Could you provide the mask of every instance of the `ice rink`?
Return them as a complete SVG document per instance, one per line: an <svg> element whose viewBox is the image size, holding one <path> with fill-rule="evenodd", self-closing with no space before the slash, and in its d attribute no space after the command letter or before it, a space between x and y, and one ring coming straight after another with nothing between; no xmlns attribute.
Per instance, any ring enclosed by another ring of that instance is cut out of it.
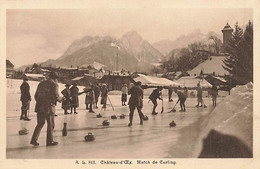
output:
<svg viewBox="0 0 260 169"><path fill-rule="evenodd" d="M148 103L147 95L145 95L143 113L149 117L149 121L144 121L143 125L139 125L139 119L137 111L135 111L132 128L127 126L129 122L128 115L129 111L128 106L121 106L120 95L111 94L109 97L115 109L114 112L109 104L106 111L100 111L100 104L98 109L94 109L95 113L89 113L85 108L84 100L85 96L83 95L80 96L80 106L78 109L78 114L64 115L59 102L56 108L57 117L55 119L54 140L60 143L56 146L46 147L46 129L47 123L43 128L38 141L41 146L35 147L29 144L34 129L36 125L36 114L34 110L35 101L32 99L30 110L30 115L31 121L28 122L19 120L21 103L19 100L20 96L19 87L22 81L20 80L10 80L7 83L7 128L6 157L13 159L39 159L86 158L171 158L175 157L182 158L186 158L197 157L197 152L195 152L195 147L201 131L200 124L203 119L213 110L211 100L211 98L204 98L206 104L209 108L196 108L196 98L188 98L186 102L187 110L185 113L179 112L180 106L176 106L177 113L168 113L176 102L176 95L172 94L174 102L168 102L166 89L164 92L164 112L160 114L162 107L162 102L158 101L158 106L156 110L159 114L155 116L151 116L152 106L152 102ZM91 131L95 137L95 141L91 142L86 142L83 138ZM29 81L31 88L31 94L33 98L38 82L33 82ZM68 135L64 137L62 134L63 123L67 122ZM24 127L29 130L29 135L19 135L18 132ZM126 115L126 119L110 119L113 114L119 116L122 114ZM110 126L106 127L102 126L102 122L106 119L110 121ZM170 127L169 124L173 119L176 123L177 127ZM96 116L99 112L103 117L98 119ZM60 90L65 87L60 84ZM81 92L83 87L79 87ZM220 101L225 98L219 98Z"/></svg>

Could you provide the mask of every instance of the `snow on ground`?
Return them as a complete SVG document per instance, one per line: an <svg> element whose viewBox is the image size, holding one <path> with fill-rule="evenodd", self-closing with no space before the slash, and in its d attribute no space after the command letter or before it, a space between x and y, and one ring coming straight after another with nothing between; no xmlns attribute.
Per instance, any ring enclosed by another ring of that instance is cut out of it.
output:
<svg viewBox="0 0 260 169"><path fill-rule="evenodd" d="M229 135L234 136L238 138L244 142L252 151L253 147L253 83L248 83L247 85L241 86L237 86L231 90L231 95L227 96L206 118L204 118L200 126L201 127L201 131L199 135L195 153L194 156L198 156L201 150L203 140L208 134L211 129L214 129L220 133Z"/></svg>
<svg viewBox="0 0 260 169"><path fill-rule="evenodd" d="M34 129L36 124L36 114L34 110L35 101L32 99L30 110L30 118L33 119L29 122L19 120L21 103L19 99L20 95L19 87L23 81L7 79L7 148L7 158L90 158L171 158L175 157L182 158L195 158L199 155L195 151L199 145L198 138L203 139L203 134L206 134L206 128L216 127L219 130L239 134L235 125L227 125L233 123L225 123L225 121L231 122L232 118L228 120L238 109L245 112L252 111L252 105L248 104L246 105L241 103L248 103L252 97L249 90L238 92L236 90L236 98L228 97L222 102L223 98L218 98L219 106L213 110L210 98L204 98L205 102L209 108L195 108L196 102L196 98L188 98L186 102L187 108L187 113L182 113L178 112L174 113L167 113L173 106L177 98L173 93L174 102L167 102L167 90L163 90L164 104L164 113L156 116L151 116L152 106L152 102L148 103L148 96L152 89L145 90L143 113L149 116L149 120L144 122L144 125L139 125L138 112L134 113L133 127L127 127L129 110L127 106L121 106L120 95L115 93L109 97L115 109L114 112L109 104L107 112L99 109L94 110L96 113L89 113L85 110L84 95L79 96L80 104L77 115L64 115L59 102L55 109L58 115L55 120L54 140L59 142L59 146L50 147L46 147L45 138L46 140L46 124L43 128L39 138L40 146L36 148L29 144ZM93 142L85 142L84 137L88 132L92 132L97 139ZM29 81L31 88L31 95L34 95L38 82ZM62 137L63 122L66 122L68 127L68 136ZM29 135L18 136L18 131L24 127L29 130ZM125 114L127 118L113 120L109 117L114 114L117 115ZM109 120L111 124L108 128L101 125L104 119ZM160 113L162 106L162 102L158 100L158 106L156 111ZM173 120L176 122L177 126L173 128L169 127L169 123ZM244 139L248 139L248 145L250 145L250 135L244 135ZM103 118L96 118L97 113L102 113ZM60 91L64 88L64 84L59 84ZM237 107L228 106L226 102ZM250 112L246 117L250 120ZM179 104L175 107L179 111ZM229 107L227 112L224 106ZM206 123L208 118L211 123ZM250 126L248 122L244 126ZM81 92L83 87L79 86Z"/></svg>

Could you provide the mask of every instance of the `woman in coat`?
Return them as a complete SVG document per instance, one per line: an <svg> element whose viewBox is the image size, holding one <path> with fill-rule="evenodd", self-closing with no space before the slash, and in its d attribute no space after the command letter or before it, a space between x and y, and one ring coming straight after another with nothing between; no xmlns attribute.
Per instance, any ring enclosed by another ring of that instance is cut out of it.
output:
<svg viewBox="0 0 260 169"><path fill-rule="evenodd" d="M63 89L61 93L62 93L65 99L62 101L62 109L64 109L64 113L65 115L70 114L66 111L70 108L70 104L71 92L69 88L71 86L68 84L65 85L66 88L64 90Z"/></svg>
<svg viewBox="0 0 260 169"><path fill-rule="evenodd" d="M94 113L93 108L94 103L95 105L95 98L94 85L90 85L90 87L87 86L87 87L83 89L83 92L78 93L81 94L86 93L85 101L86 107L87 110L88 108L90 113Z"/></svg>

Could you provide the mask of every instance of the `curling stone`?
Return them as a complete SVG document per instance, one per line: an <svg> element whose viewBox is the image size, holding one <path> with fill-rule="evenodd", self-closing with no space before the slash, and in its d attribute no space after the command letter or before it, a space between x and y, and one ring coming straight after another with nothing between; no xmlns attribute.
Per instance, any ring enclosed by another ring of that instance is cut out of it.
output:
<svg viewBox="0 0 260 169"><path fill-rule="evenodd" d="M169 122L170 127L175 127L176 125L176 124L173 120L170 124Z"/></svg>
<svg viewBox="0 0 260 169"><path fill-rule="evenodd" d="M148 116L144 115L143 120L145 121L149 119Z"/></svg>
<svg viewBox="0 0 260 169"><path fill-rule="evenodd" d="M104 120L102 124L104 125L102 126L109 126L110 124L111 123L107 120Z"/></svg>
<svg viewBox="0 0 260 169"><path fill-rule="evenodd" d="M21 130L19 130L19 135L26 135L30 132L26 129L24 128Z"/></svg>
<svg viewBox="0 0 260 169"><path fill-rule="evenodd" d="M103 117L102 116L100 113L95 117L99 118Z"/></svg>
<svg viewBox="0 0 260 169"><path fill-rule="evenodd" d="M88 135L85 136L85 141L94 141L95 139L94 135L90 132L89 131Z"/></svg>
<svg viewBox="0 0 260 169"><path fill-rule="evenodd" d="M123 114L121 114L120 117L120 119L125 119L125 115Z"/></svg>
<svg viewBox="0 0 260 169"><path fill-rule="evenodd" d="M112 115L111 118L112 119L117 119L117 116L116 115Z"/></svg>

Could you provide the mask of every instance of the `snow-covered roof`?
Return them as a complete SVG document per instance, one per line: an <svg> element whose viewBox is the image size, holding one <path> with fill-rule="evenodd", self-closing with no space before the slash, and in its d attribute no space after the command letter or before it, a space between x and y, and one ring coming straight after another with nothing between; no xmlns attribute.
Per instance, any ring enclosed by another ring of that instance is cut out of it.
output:
<svg viewBox="0 0 260 169"><path fill-rule="evenodd" d="M203 87L212 87L212 85L205 80L200 79L196 78L193 76L194 77L186 76L181 78L177 80L176 79L176 83L180 84L181 87L197 87L198 82L200 82L200 86Z"/></svg>
<svg viewBox="0 0 260 169"><path fill-rule="evenodd" d="M150 76L147 76L142 74L138 74L139 77L133 79L135 80L133 81L137 81L135 82L140 81L143 85L154 86L171 86L169 85L175 86L179 86L179 84L170 80L166 79L167 78L162 78Z"/></svg>
<svg viewBox="0 0 260 169"><path fill-rule="evenodd" d="M31 74L28 73L24 74L28 77L39 78L43 78L46 77L42 74L33 74L29 73Z"/></svg>
<svg viewBox="0 0 260 169"><path fill-rule="evenodd" d="M72 80L72 81L76 81L81 79L85 77L84 76L82 77L77 77L73 79Z"/></svg>
<svg viewBox="0 0 260 169"><path fill-rule="evenodd" d="M214 76L214 78L219 80L223 82L227 82L224 78L220 77L218 77Z"/></svg>
<svg viewBox="0 0 260 169"><path fill-rule="evenodd" d="M226 71L222 66L223 65L224 65L223 61L225 58L225 56L211 56L211 59L209 59L200 64L193 69L187 72L192 76L194 76L194 74L199 75L201 71L202 70L204 74L213 74L214 71L216 76L221 76L228 75L227 69Z"/></svg>

